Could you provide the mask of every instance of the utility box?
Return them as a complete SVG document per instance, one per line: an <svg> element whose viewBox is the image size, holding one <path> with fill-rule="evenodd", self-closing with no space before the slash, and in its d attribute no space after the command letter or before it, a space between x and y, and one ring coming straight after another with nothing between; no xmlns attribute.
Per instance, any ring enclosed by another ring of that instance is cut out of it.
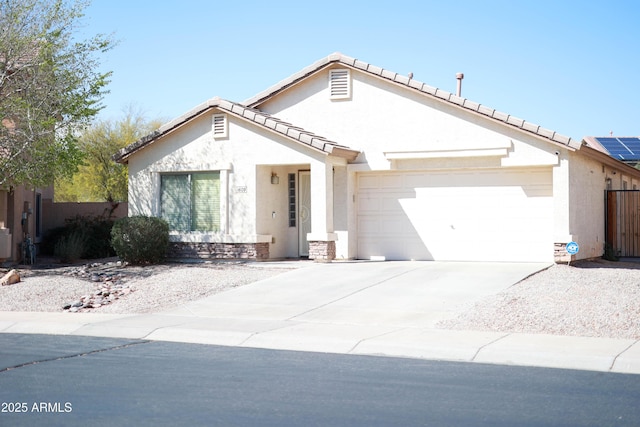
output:
<svg viewBox="0 0 640 427"><path fill-rule="evenodd" d="M12 235L10 234L10 230L7 228L0 228L0 260L5 260L11 258L12 239Z"/></svg>

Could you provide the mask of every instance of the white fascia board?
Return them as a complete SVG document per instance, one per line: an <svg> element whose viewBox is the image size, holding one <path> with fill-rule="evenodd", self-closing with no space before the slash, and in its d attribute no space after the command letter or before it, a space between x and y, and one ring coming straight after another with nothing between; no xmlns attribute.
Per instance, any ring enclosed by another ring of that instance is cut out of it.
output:
<svg viewBox="0 0 640 427"><path fill-rule="evenodd" d="M386 160L411 159L445 158L476 157L504 157L508 155L508 152L507 148L493 148L491 149L454 150L440 151L426 151L404 152L384 152Z"/></svg>

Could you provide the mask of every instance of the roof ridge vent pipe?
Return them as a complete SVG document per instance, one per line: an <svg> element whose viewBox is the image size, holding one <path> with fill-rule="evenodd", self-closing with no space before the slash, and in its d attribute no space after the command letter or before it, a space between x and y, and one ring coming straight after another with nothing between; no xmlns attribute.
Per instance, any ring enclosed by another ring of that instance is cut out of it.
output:
<svg viewBox="0 0 640 427"><path fill-rule="evenodd" d="M461 97L462 79L464 78L464 74L462 73L458 73L456 74L457 84L457 89L456 93L457 97Z"/></svg>

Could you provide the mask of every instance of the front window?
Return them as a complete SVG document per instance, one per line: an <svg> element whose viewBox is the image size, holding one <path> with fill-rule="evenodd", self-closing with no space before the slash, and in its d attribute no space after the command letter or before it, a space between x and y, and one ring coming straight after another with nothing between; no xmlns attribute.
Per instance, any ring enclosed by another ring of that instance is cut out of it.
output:
<svg viewBox="0 0 640 427"><path fill-rule="evenodd" d="M190 231L213 232L218 232L220 228L220 172L205 172L201 173L175 174L161 175L161 217L168 222L170 230L186 232Z"/></svg>

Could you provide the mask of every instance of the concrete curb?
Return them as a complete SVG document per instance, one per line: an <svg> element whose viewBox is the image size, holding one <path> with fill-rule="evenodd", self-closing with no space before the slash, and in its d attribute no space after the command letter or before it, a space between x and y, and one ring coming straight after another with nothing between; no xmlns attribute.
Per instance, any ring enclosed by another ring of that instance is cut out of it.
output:
<svg viewBox="0 0 640 427"><path fill-rule="evenodd" d="M438 360L585 370L631 374L640 374L640 340L511 333L445 330L430 328L397 327L380 325L357 325L301 322L293 320L210 318L169 314L117 315L86 313L58 313L0 312L0 333L71 335L101 337L139 339L231 346L360 355L373 355Z"/></svg>

